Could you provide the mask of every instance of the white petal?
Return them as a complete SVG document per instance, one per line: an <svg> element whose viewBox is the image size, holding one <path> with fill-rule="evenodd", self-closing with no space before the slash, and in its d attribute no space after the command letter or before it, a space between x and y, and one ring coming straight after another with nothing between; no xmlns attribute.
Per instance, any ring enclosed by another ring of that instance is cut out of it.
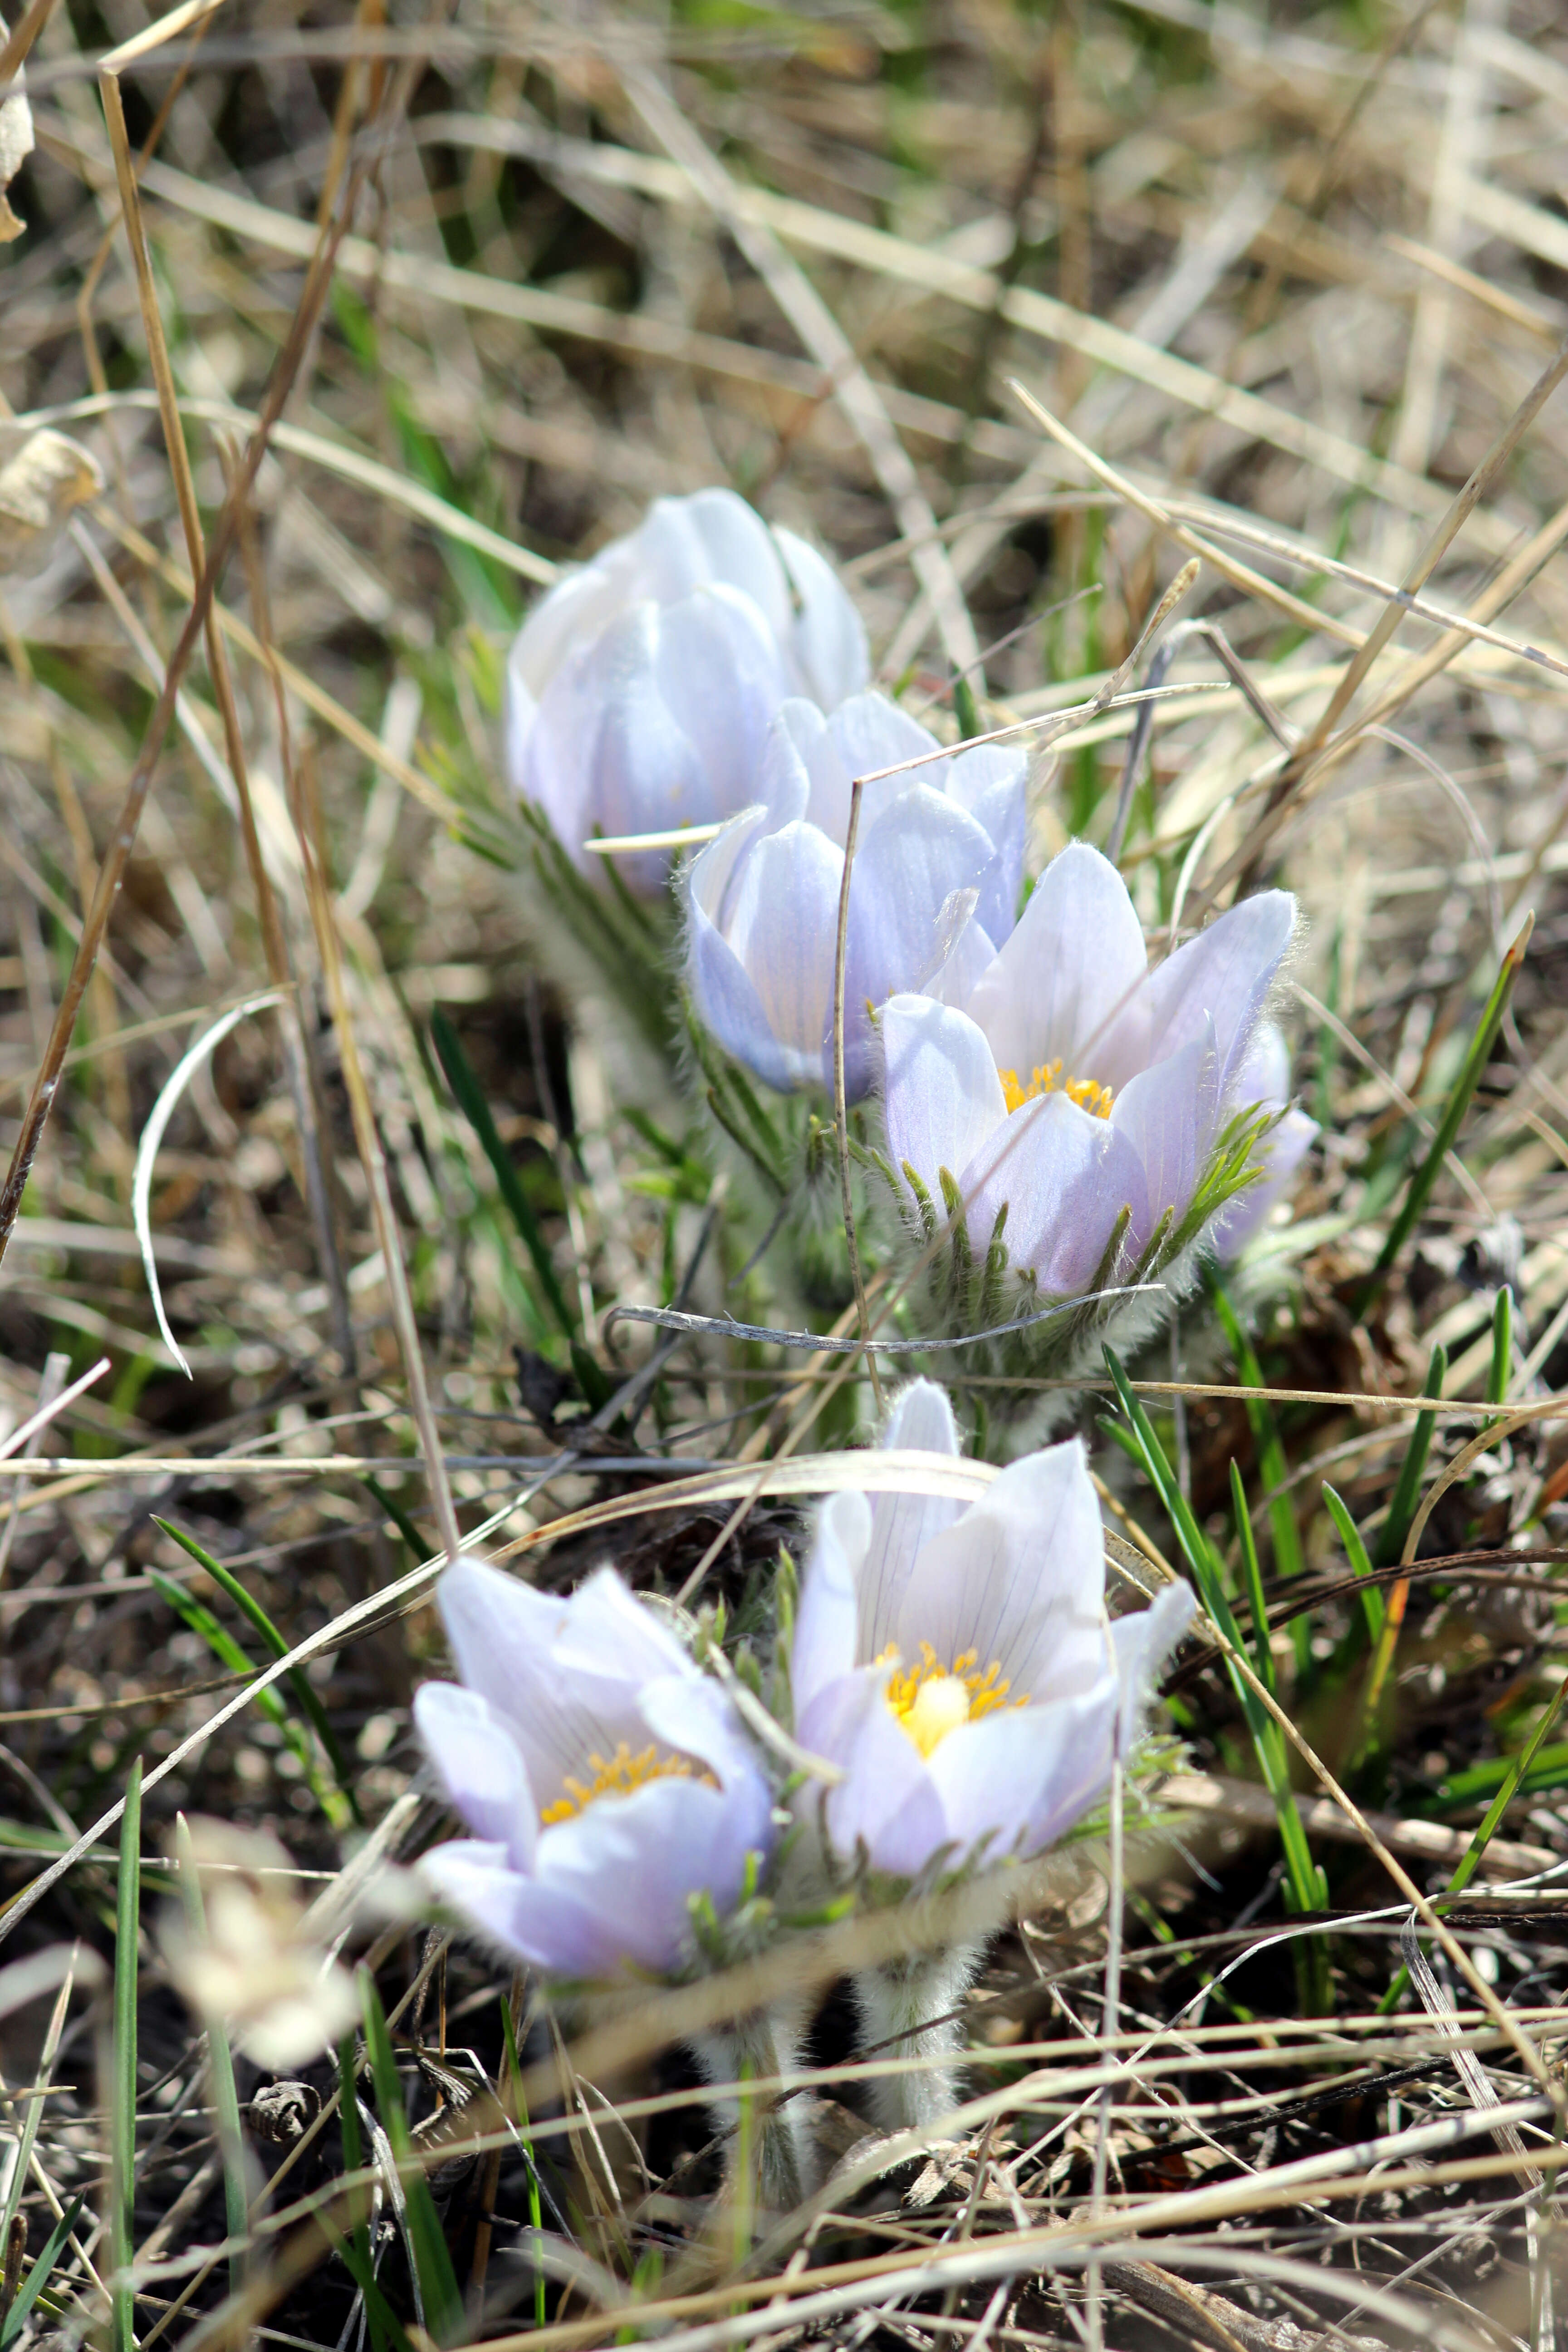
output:
<svg viewBox="0 0 1568 2352"><path fill-rule="evenodd" d="M773 536L798 602L790 643L800 689L826 710L864 689L870 666L863 623L836 573L816 550L784 528L775 527Z"/></svg>
<svg viewBox="0 0 1568 2352"><path fill-rule="evenodd" d="M1297 906L1289 893L1271 890L1247 900L1224 914L1153 971L1136 1003L1108 1040L1102 1082L1123 1085L1136 1068L1169 1055L1201 1034L1205 1020L1212 1021L1219 1060L1218 1081L1222 1101L1228 1097L1290 939Z"/></svg>
<svg viewBox="0 0 1568 2352"><path fill-rule="evenodd" d="M1005 940L1016 926L1023 879L1027 825L1026 812L1027 760L1024 752L1001 745L982 745L957 756L952 763L948 789L951 799L976 819L993 843L995 856L984 882L979 918L994 941Z"/></svg>
<svg viewBox="0 0 1568 2352"><path fill-rule="evenodd" d="M828 1792L826 1808L828 1831L836 1851L847 1861L863 1843L875 1867L900 1879L917 1876L949 1838L945 1816L922 1756L891 1715L875 1678L863 1678L859 1717L841 1753L847 1778Z"/></svg>
<svg viewBox="0 0 1568 2352"><path fill-rule="evenodd" d="M761 1849L771 1843L772 1792L758 1752L728 1695L704 1674L690 1672L646 1684L638 1694L638 1710L659 1746L694 1759L719 1780L741 1845Z"/></svg>
<svg viewBox="0 0 1568 2352"><path fill-rule="evenodd" d="M1121 877L1106 858L1080 841L1063 849L1037 885L1016 928L969 1001L969 1012L985 1032L999 1066L1013 1069L1026 1085L1033 1069L1061 1057L1064 1076L1108 1080L1097 1056L1098 1042L1118 1011L1144 981L1147 961L1141 925Z"/></svg>
<svg viewBox="0 0 1568 2352"><path fill-rule="evenodd" d="M537 1871L541 1891L567 1896L616 1922L620 1954L642 1968L662 1973L676 1967L690 1948L689 1897L708 1893L721 1916L731 1909L742 1885L749 1824L732 1811L724 1793L700 1780L671 1777L646 1783L628 1796L601 1798L567 1821L545 1829L540 1839Z"/></svg>
<svg viewBox="0 0 1568 2352"><path fill-rule="evenodd" d="M829 1029L843 863L841 853L812 824L798 822L757 840L736 877L727 932L729 943L751 981L774 1041L819 1085L824 1048Z"/></svg>
<svg viewBox="0 0 1568 2352"><path fill-rule="evenodd" d="M1100 1511L1080 1442L1075 1439L1010 1464L958 1521L922 1548L905 1589L891 1634L906 1661L919 1658L922 1643L929 1643L944 1668L970 1652L980 1673L994 1663L1011 1685L1010 1698L1038 1701L1098 1679L1110 1664L1103 1632L1103 1549Z"/></svg>
<svg viewBox="0 0 1568 2352"><path fill-rule="evenodd" d="M542 1886L537 1879L509 1870L501 1848L472 1841L458 1841L434 1848L420 1858L419 1872L443 1903L461 1915L485 1940L556 1978L594 1980L616 1974L623 1958L622 1939L613 1918L568 1892Z"/></svg>
<svg viewBox="0 0 1568 2352"><path fill-rule="evenodd" d="M659 693L695 751L700 782L699 801L674 808L663 822L701 824L728 816L758 798L753 777L770 721L786 695L787 683L777 646L750 600L734 588L721 584L701 589L659 614L654 665Z"/></svg>
<svg viewBox="0 0 1568 2352"><path fill-rule="evenodd" d="M871 1538L858 1580L858 1657L868 1664L895 1641L902 1594L922 1549L958 1520L965 1507L953 1497L881 1493L871 1500ZM951 1405L944 1391L930 1380L916 1380L907 1386L897 1400L879 1444L883 1450L931 1452L956 1457L961 1449Z"/></svg>
<svg viewBox="0 0 1568 2352"><path fill-rule="evenodd" d="M815 1540L803 1581L791 1657L791 1685L798 1724L822 1690L850 1673L856 1664L857 1587L860 1566L871 1538L872 1516L865 1495L847 1489L829 1498L819 1515Z"/></svg>
<svg viewBox="0 0 1568 2352"><path fill-rule="evenodd" d="M1030 1831L1068 1762L1065 1753L1079 1727L1074 1711L1064 1706L1007 1707L955 1729L935 1748L928 1766L942 1803L950 1834L965 1856L984 1844L987 1862L1000 1862L1021 1844L1031 1845Z"/></svg>
<svg viewBox="0 0 1568 2352"><path fill-rule="evenodd" d="M1135 1151L1143 1170L1144 1197L1141 1214L1136 1205L1128 1235L1128 1255L1135 1258L1146 1245L1166 1208L1173 1208L1178 1223L1191 1202L1212 1144L1217 1108L1216 1064L1212 1028L1206 1023L1204 1034L1165 1059L1137 1074L1114 1101L1110 1122Z"/></svg>
<svg viewBox="0 0 1568 2352"><path fill-rule="evenodd" d="M1111 1120L1096 1118L1059 1092L1029 1101L1005 1118L960 1174L972 1248L987 1247L1002 1207L1008 1209L1003 1237L1014 1271L1033 1271L1045 1299L1074 1297L1089 1288L1104 1257L1121 1209L1129 1206L1134 1223L1145 1213L1142 1162Z"/></svg>
<svg viewBox="0 0 1568 2352"><path fill-rule="evenodd" d="M981 826L926 785L904 790L862 835L851 875L846 1004L879 1006L893 993L915 991L928 972L942 961L938 927L944 906L954 892L976 887L993 861L994 850Z"/></svg>
<svg viewBox="0 0 1568 2352"><path fill-rule="evenodd" d="M889 1160L897 1173L908 1163L919 1173L941 1216L942 1198L939 1172L944 1166L957 1178L1006 1118L1005 1106L996 1069L984 1034L968 1016L923 998L902 994L890 997L879 1018L885 1060L884 1118Z"/></svg>
<svg viewBox="0 0 1568 2352"><path fill-rule="evenodd" d="M531 1868L538 1828L538 1811L521 1751L507 1722L478 1693L452 1684L428 1683L416 1693L413 1710L416 1727L450 1803L477 1838L505 1847L510 1866L524 1870Z"/></svg>

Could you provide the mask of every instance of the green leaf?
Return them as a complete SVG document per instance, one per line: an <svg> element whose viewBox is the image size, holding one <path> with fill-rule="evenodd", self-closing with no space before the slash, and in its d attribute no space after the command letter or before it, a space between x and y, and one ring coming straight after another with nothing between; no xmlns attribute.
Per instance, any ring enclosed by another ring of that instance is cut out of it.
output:
<svg viewBox="0 0 1568 2352"><path fill-rule="evenodd" d="M1491 1360L1487 1388L1488 1402L1500 1405L1506 1402L1512 1366L1512 1320L1513 1298L1510 1287L1504 1284L1498 1290L1494 1305Z"/></svg>
<svg viewBox="0 0 1568 2352"><path fill-rule="evenodd" d="M1270 1403L1262 1396L1248 1396L1246 1404L1261 1481L1272 1496L1268 1507L1277 1570L1282 1578L1300 1575L1303 1565L1293 1505L1286 1488L1289 1467ZM1222 1283L1216 1277L1212 1286L1215 1306L1233 1353L1241 1385L1255 1391L1267 1385L1256 1352ZM1304 1615L1292 1620L1291 1633L1298 1675L1309 1673L1311 1662L1310 1622Z"/></svg>
<svg viewBox="0 0 1568 2352"><path fill-rule="evenodd" d="M57 2221L40 2253L0 2325L0 2352L5 2352L20 2336L31 2310L81 2216L86 2200L85 2194L79 2194L72 2205Z"/></svg>
<svg viewBox="0 0 1568 2352"><path fill-rule="evenodd" d="M1430 1147L1410 1180L1403 1204L1391 1227L1375 1264L1356 1295L1352 1313L1358 1320L1384 1285L1404 1244L1421 1216L1487 1066L1521 964L1533 920L1529 917L1508 950L1468 1046Z"/></svg>
<svg viewBox="0 0 1568 2352"><path fill-rule="evenodd" d="M263 1607L228 1569L175 1525L154 1515L154 1522L211 1576L260 1635L276 1660L288 1656L290 1646ZM300 1707L315 1730L353 1819L363 1826L363 1817L352 1785L350 1772L319 1697L301 1667L291 1668L286 1679Z"/></svg>
<svg viewBox="0 0 1568 2352"><path fill-rule="evenodd" d="M1377 1546L1376 1561L1381 1568L1398 1564L1418 1503L1422 1478L1436 1423L1436 1415L1423 1411L1415 1416L1396 1486ZM1447 1369L1447 1352L1440 1342L1433 1347L1423 1395L1440 1400Z"/></svg>
<svg viewBox="0 0 1568 2352"><path fill-rule="evenodd" d="M453 2343L463 2326L464 2314L450 2254L426 2175L414 2147L390 2032L374 1981L368 1969L361 1969L361 1986L366 2048L371 2065L377 2108L403 2187L406 2210L408 2245L427 2327L439 2342Z"/></svg>
<svg viewBox="0 0 1568 2352"><path fill-rule="evenodd" d="M453 1094L474 1132L495 1175L500 1191L534 1267L542 1293L564 1337L569 1340L577 1336L581 1326L563 1290L542 1231L514 1165L500 1136L484 1095L447 1015L437 1006L432 1016L432 1036Z"/></svg>
<svg viewBox="0 0 1568 2352"><path fill-rule="evenodd" d="M1368 1578L1375 1572L1363 1540L1342 1496L1325 1481L1322 1487L1323 1500L1344 1545L1352 1570L1358 1577ZM1369 1638L1375 1642L1382 1631L1386 1606L1381 1591L1372 1586L1361 1597Z"/></svg>

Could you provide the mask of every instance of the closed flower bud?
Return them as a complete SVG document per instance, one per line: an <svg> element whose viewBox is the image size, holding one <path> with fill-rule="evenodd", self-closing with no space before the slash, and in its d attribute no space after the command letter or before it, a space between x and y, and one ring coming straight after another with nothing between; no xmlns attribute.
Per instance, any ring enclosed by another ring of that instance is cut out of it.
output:
<svg viewBox="0 0 1568 2352"><path fill-rule="evenodd" d="M600 865L583 846L591 838L654 832L721 821L746 805L752 769L769 723L786 698L801 695L828 709L865 686L868 668L864 627L827 562L792 531L769 526L733 492L720 488L656 501L643 524L552 587L520 631L509 656L506 736L508 775L516 793L538 806L569 855L587 873ZM635 891L658 893L668 866L668 851L625 858L618 870Z"/></svg>
<svg viewBox="0 0 1568 2352"><path fill-rule="evenodd" d="M892 993L937 986L951 961L982 969L1012 932L1023 874L1026 756L1014 749L983 745L942 756L932 736L880 694L851 698L827 718L812 704L792 699L773 720L747 789L748 806L694 859L688 880L687 981L698 1016L727 1051L778 1092L832 1089L834 987L845 850L853 779L918 759L923 764L863 785L847 910L845 1002L846 1094L851 1102L866 1094L874 1076L871 1014Z"/></svg>

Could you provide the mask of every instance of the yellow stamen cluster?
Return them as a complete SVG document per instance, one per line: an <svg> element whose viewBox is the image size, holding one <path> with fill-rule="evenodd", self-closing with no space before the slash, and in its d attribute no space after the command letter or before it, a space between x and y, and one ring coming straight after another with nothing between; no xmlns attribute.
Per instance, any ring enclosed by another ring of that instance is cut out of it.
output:
<svg viewBox="0 0 1568 2352"><path fill-rule="evenodd" d="M888 1707L923 1756L929 1756L949 1732L967 1721L977 1720L1008 1704L1021 1707L1028 1703L1027 1694L1009 1703L1010 1680L1002 1676L999 1662L994 1661L983 1671L977 1667L977 1652L972 1649L954 1657L951 1668L943 1665L929 1643L921 1643L920 1662L909 1667L900 1667L889 1678L885 1696ZM891 1646L876 1662L882 1664L899 1654Z"/></svg>
<svg viewBox="0 0 1568 2352"><path fill-rule="evenodd" d="M700 1771L691 1759L670 1750L662 1753L652 1744L634 1757L627 1742L622 1741L610 1760L595 1751L586 1759L595 1777L588 1782L568 1775L563 1783L565 1793L541 1810L541 1824L547 1827L575 1817L595 1800L607 1795L626 1795L653 1780L672 1777L690 1778L695 1775L711 1786L718 1786L710 1774Z"/></svg>
<svg viewBox="0 0 1568 2352"><path fill-rule="evenodd" d="M998 1074L1002 1086L1008 1113L1044 1095L1059 1091L1097 1118L1109 1118L1113 1104L1113 1089L1089 1078L1061 1077L1062 1062L1059 1056L1047 1064L1035 1066L1029 1083L1022 1084L1016 1070L1000 1068Z"/></svg>

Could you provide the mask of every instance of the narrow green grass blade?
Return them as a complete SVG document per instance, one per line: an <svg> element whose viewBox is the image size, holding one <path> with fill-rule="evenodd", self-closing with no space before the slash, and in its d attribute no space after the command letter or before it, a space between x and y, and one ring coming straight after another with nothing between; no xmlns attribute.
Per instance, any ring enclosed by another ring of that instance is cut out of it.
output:
<svg viewBox="0 0 1568 2352"><path fill-rule="evenodd" d="M345 2036L338 2050L340 2095L339 2117L345 2169L352 2176L362 2172L365 2160L356 2092L356 2056L354 2038L352 2033ZM367 2276L374 2280L374 2266L368 2226L363 2209L368 2204L362 2190L353 2193L353 2244L361 2267L351 2271L364 2295L366 2315L374 2352L386 2352L390 2336L380 2314L385 2298L366 2295L362 2280Z"/></svg>
<svg viewBox="0 0 1568 2352"><path fill-rule="evenodd" d="M174 1524L154 1515L154 1523L210 1574L259 1634L276 1660L288 1656L290 1645L261 1605L230 1570ZM318 1696L302 1669L293 1667L286 1678L300 1710L316 1732L342 1797L354 1822L363 1823L349 1769Z"/></svg>
<svg viewBox="0 0 1568 2352"><path fill-rule="evenodd" d="M79 2220L87 2199L80 2193L55 2224L38 2257L0 2325L0 2352L4 2352L20 2337L31 2310Z"/></svg>
<svg viewBox="0 0 1568 2352"><path fill-rule="evenodd" d="M1276 1568L1281 1578L1300 1575L1303 1563L1294 1511L1289 1492L1274 1492L1286 1486L1289 1466L1274 1413L1265 1397L1248 1396L1246 1403L1262 1486L1273 1496L1268 1507ZM1216 1311L1233 1352L1241 1385L1255 1391L1267 1387L1256 1352L1224 1286L1216 1280L1212 1286ZM1307 1675L1311 1666L1310 1625L1305 1615L1293 1619L1290 1630L1298 1675Z"/></svg>
<svg viewBox="0 0 1568 2352"><path fill-rule="evenodd" d="M110 2234L112 2267L117 2273L128 2274L134 2256L135 2127L136 2124L142 1760L139 1757L131 1768L122 1812L117 1892L110 2094ZM118 2278L111 2290L110 2326L113 2352L134 2352L134 2295L128 2280Z"/></svg>
<svg viewBox="0 0 1568 2352"><path fill-rule="evenodd" d="M362 1970L361 1981L366 2049L370 2059L378 2112L396 2164L405 2200L410 2253L417 2276L426 2323L438 2342L452 2343L462 2326L463 2308L449 2251L425 2172L413 2146L393 2043L373 1977Z"/></svg>
<svg viewBox="0 0 1568 2352"><path fill-rule="evenodd" d="M500 1136L484 1094L447 1014L437 1007L431 1024L433 1040L454 1096L474 1132L496 1178L500 1192L533 1265L544 1298L567 1340L577 1338L580 1326L562 1287L536 1216L514 1165Z"/></svg>
<svg viewBox="0 0 1568 2352"><path fill-rule="evenodd" d="M1351 1569L1359 1577L1370 1577L1374 1571L1363 1540L1342 1496L1325 1481L1322 1487L1323 1500L1344 1545ZM1360 1596L1369 1639L1375 1642L1382 1631L1386 1609L1382 1592L1373 1586Z"/></svg>
<svg viewBox="0 0 1568 2352"><path fill-rule="evenodd" d="M1436 1424L1436 1414L1425 1412L1415 1414L1387 1518L1377 1542L1376 1565L1385 1568L1398 1564L1419 1499L1421 1484ZM1427 1398L1441 1399L1447 1369L1447 1349L1438 1342L1432 1350L1423 1393Z"/></svg>
<svg viewBox="0 0 1568 2352"><path fill-rule="evenodd" d="M1430 1148L1411 1178L1404 1200L1373 1266L1357 1294L1352 1312L1358 1319L1384 1286L1404 1245L1420 1218L1463 1122L1503 1020L1533 924L1533 917L1528 917L1506 955L1474 1033Z"/></svg>
<svg viewBox="0 0 1568 2352"><path fill-rule="evenodd" d="M230 2239L244 2242L248 2236L248 2201L244 2162L244 2137L231 2051L225 2028L216 2021L206 2023L209 2073L225 2187L226 2232ZM199 1944L207 1940L205 1905L187 1821L183 1812L176 1816L175 1848L182 1899L191 1937ZM245 2283L246 2259L241 2244L228 2257L230 2294L240 2294Z"/></svg>
<svg viewBox="0 0 1568 2352"><path fill-rule="evenodd" d="M1240 1547L1244 1581L1253 1621L1256 1655L1259 1677L1271 1695L1277 1695L1277 1682L1261 1574L1240 1471L1233 1457L1229 1465L1233 1506Z"/></svg>
<svg viewBox="0 0 1568 2352"><path fill-rule="evenodd" d="M521 2063L510 2002L504 1999L500 2003L510 2092L528 2177L528 2198L530 2220L537 2245L542 2229L542 2203L531 2133ZM534 2308L536 2326L545 2326L547 2315L544 2275L536 2268L534 2281Z"/></svg>
<svg viewBox="0 0 1568 2352"><path fill-rule="evenodd" d="M1506 1402L1512 1364L1512 1342L1513 1298L1510 1287L1505 1284L1498 1291L1494 1306L1491 1360L1487 1388L1488 1402L1500 1405Z"/></svg>
<svg viewBox="0 0 1568 2352"><path fill-rule="evenodd" d="M367 2242L363 2249L356 2239L351 2242L335 2231L325 2213L318 2212L317 2221L350 2274L364 2301L366 2315L375 2343L391 2347L393 2352L415 2352L414 2343L389 2305L372 2267Z"/></svg>
<svg viewBox="0 0 1568 2352"><path fill-rule="evenodd" d="M182 1619L207 1643L218 1660L235 1673L254 1676L259 1670L254 1659L203 1603L174 1580L150 1568L147 1572L149 1580ZM300 1762L311 1790L330 1821L339 1827L351 1817L340 1793L323 1779L308 1738L288 1710L276 1686L269 1686L257 1693L256 1705L282 1732Z"/></svg>

